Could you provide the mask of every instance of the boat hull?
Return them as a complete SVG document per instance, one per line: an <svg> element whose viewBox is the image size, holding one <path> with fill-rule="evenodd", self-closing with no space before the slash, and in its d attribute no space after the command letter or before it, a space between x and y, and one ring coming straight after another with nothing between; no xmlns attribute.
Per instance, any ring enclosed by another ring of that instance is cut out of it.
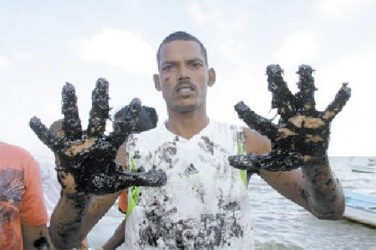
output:
<svg viewBox="0 0 376 250"><path fill-rule="evenodd" d="M350 166L352 171L354 172L369 173L376 173L376 166L368 166L366 165L364 166L352 164Z"/></svg>
<svg viewBox="0 0 376 250"><path fill-rule="evenodd" d="M372 173L376 173L376 159L374 158L369 158L367 159L361 158L359 159L355 158L351 160L349 164L353 172Z"/></svg>
<svg viewBox="0 0 376 250"><path fill-rule="evenodd" d="M350 191L345 191L345 211L343 216L348 219L361 223L376 227L376 196L368 195Z"/></svg>

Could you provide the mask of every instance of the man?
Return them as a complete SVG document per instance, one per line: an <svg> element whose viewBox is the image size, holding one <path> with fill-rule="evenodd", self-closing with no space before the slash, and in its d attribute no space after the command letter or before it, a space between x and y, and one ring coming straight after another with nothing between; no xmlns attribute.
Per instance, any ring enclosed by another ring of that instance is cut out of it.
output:
<svg viewBox="0 0 376 250"><path fill-rule="evenodd" d="M45 249L51 246L48 235L47 224L48 219L46 209L44 205L41 182L38 165L29 152L17 146L8 144L3 142L0 142L0 214L0 249Z"/></svg>
<svg viewBox="0 0 376 250"><path fill-rule="evenodd" d="M206 103L207 89L215 83L215 72L213 68L209 68L206 50L198 39L185 32L177 32L170 35L161 43L157 54L159 74L154 76L155 88L162 93L168 112L168 120L155 129L136 135L128 133L127 150L129 168L141 167L149 171L156 168L165 172L168 181L162 187L133 187L130 193L125 232L125 246L131 249L157 248L162 249L253 249L253 243L250 205L247 198L247 185L253 164L258 166L256 170L265 181L283 195L300 205L319 218L326 219L339 219L344 211L344 198L340 183L332 174L326 153L328 134L311 135L307 132L322 132L322 126L326 127L329 123L329 114L333 116L338 112L326 113L326 117L306 117L299 114L289 113L289 104L279 111L283 117L287 111L293 124L300 122L299 126L310 125L309 129L297 129L294 133L287 127L276 128L272 126L270 130L275 132L270 139L260 134L253 129L227 125L213 121L207 116ZM66 248L64 235L67 231L61 228L71 222L69 229L75 233L68 238L77 243L80 235L97 222L100 217L114 200L109 193L98 210L92 213L86 195L73 193L63 196L60 201L64 206L57 206L52 223L58 230L51 232L56 243ZM87 138L80 141L72 141L86 150L90 150ZM243 163L249 174L231 167L228 160L229 156L233 166L240 167ZM290 171L279 172L279 161L288 165L280 167ZM67 177L73 184L76 179L70 172ZM231 156L247 152L248 158ZM34 126L34 130L43 141L42 133ZM268 123L262 119L255 125ZM249 114L241 107L240 114ZM309 138L295 142L294 138ZM67 194L75 188L65 188ZM73 187L64 181L65 187ZM288 138L291 143L283 143ZM313 144L315 150L309 150ZM310 105L302 105L308 109Z"/></svg>

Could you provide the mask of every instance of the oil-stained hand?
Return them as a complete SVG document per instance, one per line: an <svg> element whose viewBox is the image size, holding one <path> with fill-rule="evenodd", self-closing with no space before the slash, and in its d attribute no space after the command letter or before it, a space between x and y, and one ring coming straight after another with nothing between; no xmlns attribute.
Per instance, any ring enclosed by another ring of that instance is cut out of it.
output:
<svg viewBox="0 0 376 250"><path fill-rule="evenodd" d="M268 89L272 94L272 108L276 108L280 118L277 124L257 114L242 102L236 104L235 109L242 120L251 128L268 137L272 143L272 151L266 155L253 154L234 156L229 157L230 164L236 168L245 169L256 172L260 169L265 169L271 171L288 171L292 169L299 168L305 161L319 157L324 157L328 148L331 122L342 109L351 96L351 89L347 87L348 83L344 83L336 95L333 102L323 111L317 111L315 105L314 92L317 90L314 84L314 79L312 75L314 71L309 65L301 65L297 73L299 76L298 86L299 90L295 95L292 94L283 78L283 71L279 65L268 65L266 71L268 79Z"/></svg>
<svg viewBox="0 0 376 250"><path fill-rule="evenodd" d="M73 194L79 192L99 194L112 193L133 185L138 186L160 186L165 184L166 180L166 176L164 172L154 169L147 172L133 172L125 170L114 162L117 151L120 146L131 133L143 131L138 124L150 121L141 121L138 117L145 117L150 112L150 108L141 105L141 101L135 97L125 109L125 113L114 125L114 130L109 135L105 135L106 120L109 118L109 96L108 92L109 84L105 79L98 79L96 86L92 93L92 107L90 114L87 130L82 130L77 105L77 99L74 86L68 82L63 88L62 93L62 112L64 116L62 123L62 135L58 135L49 130L37 117L33 117L30 121L29 125L43 143L47 145L55 154L59 181L65 192ZM149 124L147 127L154 126Z"/></svg>

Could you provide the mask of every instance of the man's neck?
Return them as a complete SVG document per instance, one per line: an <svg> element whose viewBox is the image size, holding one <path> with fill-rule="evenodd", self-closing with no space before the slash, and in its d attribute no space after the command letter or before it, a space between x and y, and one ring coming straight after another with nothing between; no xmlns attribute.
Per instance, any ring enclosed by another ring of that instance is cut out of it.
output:
<svg viewBox="0 0 376 250"><path fill-rule="evenodd" d="M197 134L209 124L209 119L206 115L202 116L189 115L185 114L186 115L173 116L169 116L169 117L165 124L166 128L173 133L186 139L190 139L191 138L195 135Z"/></svg>

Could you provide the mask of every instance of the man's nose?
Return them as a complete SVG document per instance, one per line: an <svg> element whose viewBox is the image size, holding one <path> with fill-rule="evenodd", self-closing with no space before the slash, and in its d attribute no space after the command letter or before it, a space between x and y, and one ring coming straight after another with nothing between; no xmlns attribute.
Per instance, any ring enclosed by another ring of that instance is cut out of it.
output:
<svg viewBox="0 0 376 250"><path fill-rule="evenodd" d="M185 65L183 65L179 67L179 79L184 79L189 78L189 74L188 69Z"/></svg>

